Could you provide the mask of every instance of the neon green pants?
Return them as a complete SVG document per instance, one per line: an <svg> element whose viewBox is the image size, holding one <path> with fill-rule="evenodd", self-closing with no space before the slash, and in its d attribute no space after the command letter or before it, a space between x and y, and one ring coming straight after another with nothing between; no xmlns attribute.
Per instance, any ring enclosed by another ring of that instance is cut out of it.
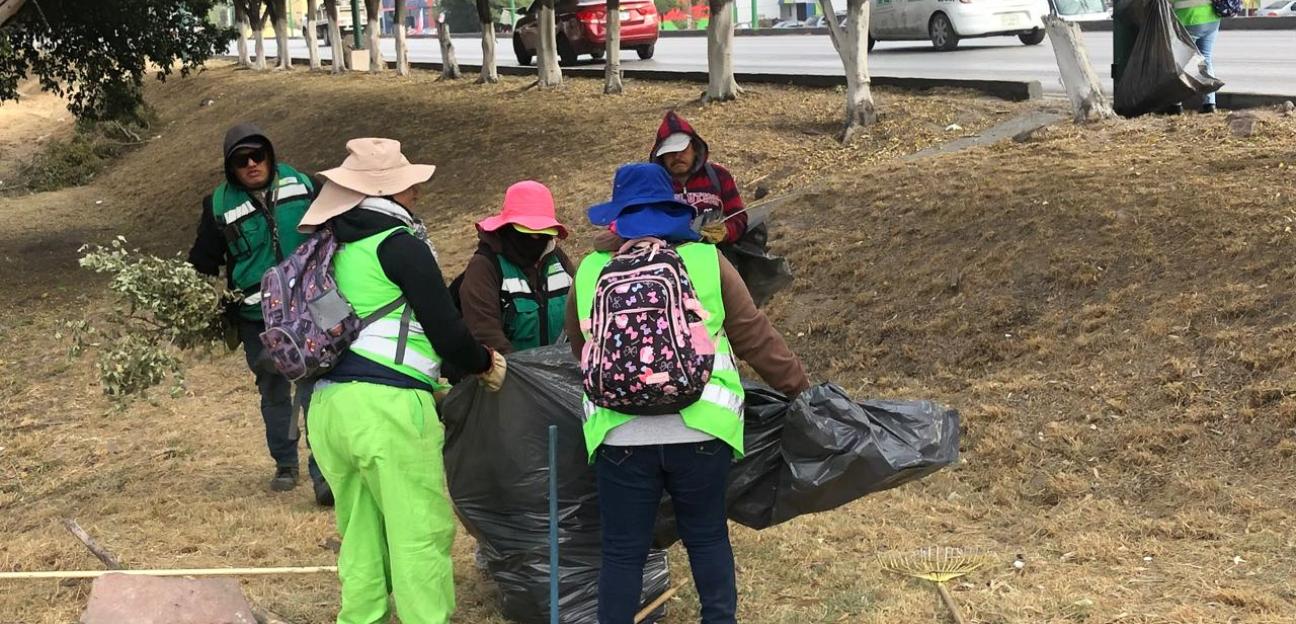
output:
<svg viewBox="0 0 1296 624"><path fill-rule="evenodd" d="M456 527L446 487L443 458L444 429L436 414L433 396L427 392L359 382L324 385L314 393L309 412L309 440L319 466L335 495L336 522L342 541L338 562L342 596L338 624L385 624L389 619L388 595L393 594L399 617L404 624L446 624L455 607L451 548Z"/></svg>

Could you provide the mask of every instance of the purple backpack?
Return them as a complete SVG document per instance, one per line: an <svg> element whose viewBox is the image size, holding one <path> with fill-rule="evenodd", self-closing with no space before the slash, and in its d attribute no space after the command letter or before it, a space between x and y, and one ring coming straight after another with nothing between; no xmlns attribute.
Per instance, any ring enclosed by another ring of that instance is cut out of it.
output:
<svg viewBox="0 0 1296 624"><path fill-rule="evenodd" d="M261 285L261 304L266 330L259 336L267 354L279 372L294 382L321 376L332 368L369 323L390 313L404 303L403 296L362 320L339 290L332 274L332 259L340 245L331 229L322 228L303 242L289 257L265 273Z"/></svg>
<svg viewBox="0 0 1296 624"><path fill-rule="evenodd" d="M654 415L675 414L699 400L711 376L716 350L703 322L708 315L698 299L679 254L660 239L641 239L627 242L601 272L596 286L587 342L582 355L585 394L595 405L631 415Z"/></svg>

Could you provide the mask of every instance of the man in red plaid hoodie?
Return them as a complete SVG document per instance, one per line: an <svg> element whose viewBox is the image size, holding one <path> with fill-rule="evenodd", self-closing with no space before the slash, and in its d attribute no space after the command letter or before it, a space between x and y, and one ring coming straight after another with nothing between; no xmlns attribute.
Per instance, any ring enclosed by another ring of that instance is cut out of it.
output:
<svg viewBox="0 0 1296 624"><path fill-rule="evenodd" d="M659 128L649 160L665 167L671 175L678 198L694 207L697 215L702 218L700 233L705 241L715 244L733 244L747 232L747 216L745 212L724 220L724 218L744 210L744 205L735 182L729 171L720 165L709 162L709 149L707 144L685 120L672 111L666 114Z"/></svg>

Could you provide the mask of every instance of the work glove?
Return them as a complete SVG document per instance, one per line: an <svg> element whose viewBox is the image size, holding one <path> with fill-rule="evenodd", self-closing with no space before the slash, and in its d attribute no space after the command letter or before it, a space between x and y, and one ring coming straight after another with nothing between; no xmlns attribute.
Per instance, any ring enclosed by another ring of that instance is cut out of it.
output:
<svg viewBox="0 0 1296 624"><path fill-rule="evenodd" d="M448 379L444 377L438 378L437 387L438 389L434 390L433 395L435 404L439 406L449 393L451 389L451 386Z"/></svg>
<svg viewBox="0 0 1296 624"><path fill-rule="evenodd" d="M488 370L478 375L481 382L489 392L498 392L502 386L506 375L507 363L503 355L491 349L492 365Z"/></svg>
<svg viewBox="0 0 1296 624"><path fill-rule="evenodd" d="M704 241L714 244L718 244L724 241L728 234L728 230L724 221L719 221L702 226L700 233Z"/></svg>

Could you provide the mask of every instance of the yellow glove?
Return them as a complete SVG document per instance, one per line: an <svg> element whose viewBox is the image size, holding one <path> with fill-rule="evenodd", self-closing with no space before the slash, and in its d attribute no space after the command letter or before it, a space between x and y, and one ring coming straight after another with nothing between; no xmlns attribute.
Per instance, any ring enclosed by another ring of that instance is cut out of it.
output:
<svg viewBox="0 0 1296 624"><path fill-rule="evenodd" d="M487 371L478 375L481 382L489 392L498 392L502 386L506 375L507 363L503 355L493 350L491 351L492 365Z"/></svg>
<svg viewBox="0 0 1296 624"><path fill-rule="evenodd" d="M714 244L722 243L728 234L728 230L724 221L718 221L702 227L700 232L704 241Z"/></svg>
<svg viewBox="0 0 1296 624"><path fill-rule="evenodd" d="M437 386L442 389L433 391L434 400L438 407L440 404L448 395L451 389L452 389L447 378L442 377L438 379Z"/></svg>

